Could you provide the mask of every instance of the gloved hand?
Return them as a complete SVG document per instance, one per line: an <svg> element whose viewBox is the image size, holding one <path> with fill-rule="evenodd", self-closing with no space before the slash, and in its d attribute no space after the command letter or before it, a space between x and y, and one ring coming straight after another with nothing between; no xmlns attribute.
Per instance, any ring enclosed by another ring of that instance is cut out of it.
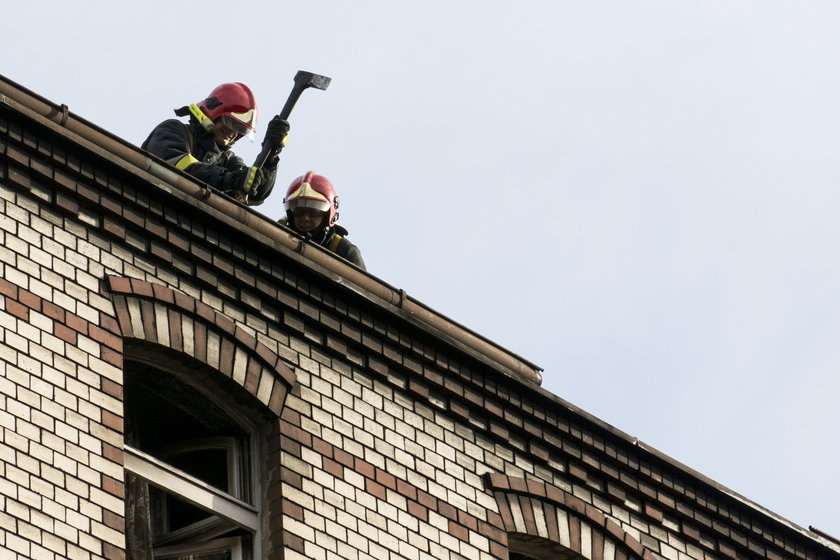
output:
<svg viewBox="0 0 840 560"><path fill-rule="evenodd" d="M272 118L268 123L265 136L262 145L279 151L285 146L290 128L290 126L287 120L280 118L278 114Z"/></svg>
<svg viewBox="0 0 840 560"><path fill-rule="evenodd" d="M261 187L266 181L266 173L261 168L252 166L253 167L244 167L240 169L226 173L224 180L224 190L229 194L233 193L235 195L239 194L244 195L252 192Z"/></svg>

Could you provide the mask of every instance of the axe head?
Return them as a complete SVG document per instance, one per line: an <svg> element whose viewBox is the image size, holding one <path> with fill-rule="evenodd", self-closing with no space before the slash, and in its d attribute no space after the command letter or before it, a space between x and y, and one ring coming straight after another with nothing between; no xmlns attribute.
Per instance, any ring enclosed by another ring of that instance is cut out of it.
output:
<svg viewBox="0 0 840 560"><path fill-rule="evenodd" d="M297 86L304 88L311 87L322 90L326 90L331 81L331 78L324 76L301 70L295 76L294 81Z"/></svg>

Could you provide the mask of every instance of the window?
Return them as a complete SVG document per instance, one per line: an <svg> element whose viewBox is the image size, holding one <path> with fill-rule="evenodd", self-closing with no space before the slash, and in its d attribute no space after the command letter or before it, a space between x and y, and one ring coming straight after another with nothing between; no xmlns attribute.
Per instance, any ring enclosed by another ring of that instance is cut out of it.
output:
<svg viewBox="0 0 840 560"><path fill-rule="evenodd" d="M510 560L584 560L583 556L559 543L541 537L519 533L508 533L509 555Z"/></svg>
<svg viewBox="0 0 840 560"><path fill-rule="evenodd" d="M232 393L210 383L206 374L189 371L189 375L178 374L141 361L126 361L124 373L126 434L125 439L127 560L248 560L260 557L260 539L259 442L257 426L234 401L235 386Z"/></svg>

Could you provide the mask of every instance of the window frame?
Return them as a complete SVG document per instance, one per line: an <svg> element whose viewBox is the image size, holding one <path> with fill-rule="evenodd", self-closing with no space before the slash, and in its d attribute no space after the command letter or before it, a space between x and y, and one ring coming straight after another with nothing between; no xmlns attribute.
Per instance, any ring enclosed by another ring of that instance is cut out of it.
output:
<svg viewBox="0 0 840 560"><path fill-rule="evenodd" d="M250 554L246 554L241 537L229 537L219 538L201 530L201 522L196 523L197 529L190 526L172 531L171 535L184 531L203 535L207 540L193 543L169 544L167 538L158 546L153 548L153 554L166 550L186 553L202 551L205 544L210 547L207 551L223 549L211 547L236 540L238 553L241 560L263 559L264 517L268 514L263 503L267 480L263 461L267 455L265 436L269 429L267 417L238 399L230 399L230 389L221 385L228 378L216 370L198 362L187 364L178 359L175 364L165 358L162 362L136 351L126 356L126 364L134 362L144 367L153 368L174 377L212 402L246 433L247 444L220 444L225 440L234 438L199 438L168 446L168 451L182 451L196 447L197 442L210 442L216 439L216 447L228 449L229 480L233 494L221 490L154 456L128 444L124 444L124 468L126 473L134 476L161 490L217 516L221 523L208 522L208 526L227 530L237 527L250 533ZM247 454L242 467L242 454Z"/></svg>
<svg viewBox="0 0 840 560"><path fill-rule="evenodd" d="M128 445L124 445L125 471L165 491L173 494L203 509L214 512L240 527L258 534L260 529L260 513L259 509L207 484L200 480L150 455Z"/></svg>

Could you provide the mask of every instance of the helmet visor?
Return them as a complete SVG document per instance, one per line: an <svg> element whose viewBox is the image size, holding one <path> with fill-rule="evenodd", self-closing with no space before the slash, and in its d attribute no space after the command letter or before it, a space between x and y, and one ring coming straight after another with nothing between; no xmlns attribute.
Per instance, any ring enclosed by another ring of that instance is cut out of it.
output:
<svg viewBox="0 0 840 560"><path fill-rule="evenodd" d="M246 137L253 141L255 137L255 131L244 123L229 115L222 115L218 117L216 122L237 133L241 137Z"/></svg>
<svg viewBox="0 0 840 560"><path fill-rule="evenodd" d="M330 207L330 203L326 201L318 200L307 198L296 198L298 199L293 199L286 202L286 208L294 213L297 208L305 208L317 210L325 213L329 211Z"/></svg>

